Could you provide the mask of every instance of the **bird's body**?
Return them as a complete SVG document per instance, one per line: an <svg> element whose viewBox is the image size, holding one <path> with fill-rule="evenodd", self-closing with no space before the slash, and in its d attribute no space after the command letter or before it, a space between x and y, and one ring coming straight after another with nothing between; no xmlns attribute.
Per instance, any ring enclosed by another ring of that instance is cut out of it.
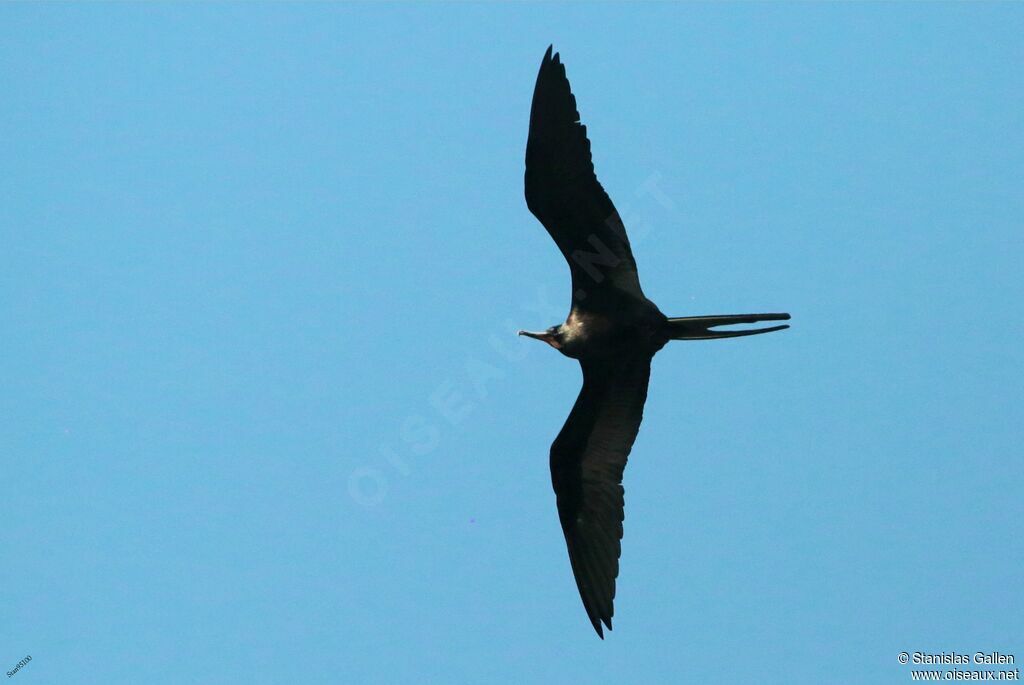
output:
<svg viewBox="0 0 1024 685"><path fill-rule="evenodd" d="M573 307L565 323L560 326L561 336L561 346L557 349L567 356L579 360L598 360L604 358L613 358L627 352L642 349L648 350L652 355L668 341L663 332L666 319L652 303L645 300L626 304L615 314L596 312Z"/></svg>
<svg viewBox="0 0 1024 685"><path fill-rule="evenodd" d="M744 336L784 329L786 325L751 330L715 331L714 326L789 319L789 314L761 314L668 318L643 294L629 242L619 214L595 176L588 142L560 57L549 47L539 71L532 105L526 157L525 192L528 207L548 231L569 264L572 280L572 306L565 322L539 333L519 332L542 341L580 362L584 384L569 416L550 449L550 467L559 516L580 595L595 631L603 638L602 624L611 628L624 510L622 474L641 422L653 357L669 340L693 340Z"/></svg>

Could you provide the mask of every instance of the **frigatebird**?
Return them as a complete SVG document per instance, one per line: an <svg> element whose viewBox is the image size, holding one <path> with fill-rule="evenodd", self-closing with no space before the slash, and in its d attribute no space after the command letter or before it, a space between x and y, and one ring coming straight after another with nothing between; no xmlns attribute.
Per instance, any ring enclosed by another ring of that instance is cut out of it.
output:
<svg viewBox="0 0 1024 685"><path fill-rule="evenodd" d="M518 331L522 335L544 341L564 355L579 360L583 376L582 390L550 450L550 468L559 517L576 583L587 614L599 637L604 638L602 624L611 629L624 519L623 471L640 426L646 398L652 358L668 341L718 339L761 334L789 328L785 325L739 330L717 330L718 326L790 319L789 313L774 313L667 318L642 292L635 262L622 220L595 174L588 140L560 56L549 47L541 63L533 97L526 154L525 197L529 209L547 230L569 264L572 284L571 308L565 322L541 332Z"/></svg>

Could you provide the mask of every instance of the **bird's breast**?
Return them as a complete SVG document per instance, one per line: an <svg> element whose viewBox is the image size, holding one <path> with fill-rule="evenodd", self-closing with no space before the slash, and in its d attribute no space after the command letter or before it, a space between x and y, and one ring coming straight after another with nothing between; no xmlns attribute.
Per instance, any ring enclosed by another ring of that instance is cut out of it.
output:
<svg viewBox="0 0 1024 685"><path fill-rule="evenodd" d="M606 347L612 323L605 317L591 314L583 315L573 311L562 326L562 346L560 351L567 356L578 359L599 355L602 349Z"/></svg>
<svg viewBox="0 0 1024 685"><path fill-rule="evenodd" d="M648 347L651 342L651 330L642 321L630 322L618 321L606 316L591 313L581 314L573 312L562 327L563 337L563 345L560 351L567 356L578 359L593 358L600 358Z"/></svg>

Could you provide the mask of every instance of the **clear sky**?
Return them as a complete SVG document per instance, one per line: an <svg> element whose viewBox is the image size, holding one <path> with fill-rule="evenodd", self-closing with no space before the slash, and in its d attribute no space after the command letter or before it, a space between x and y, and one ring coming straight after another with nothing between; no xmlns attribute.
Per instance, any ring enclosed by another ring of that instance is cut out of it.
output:
<svg viewBox="0 0 1024 685"><path fill-rule="evenodd" d="M1003 651L1024 662L1023 497L1024 278L1024 4L653 4L647 5L21 4L0 6L0 550L0 674L31 654L14 683L910 683L898 652ZM759 338L672 344L656 357L644 424L626 472L626 529L614 629L603 643L589 626L572 578L551 491L546 454L580 387L578 365L514 331L559 323L570 299L567 266L522 199L523 158L534 77L548 43L560 50L591 137L597 173L627 221L646 293L670 316L788 310L793 329Z"/></svg>

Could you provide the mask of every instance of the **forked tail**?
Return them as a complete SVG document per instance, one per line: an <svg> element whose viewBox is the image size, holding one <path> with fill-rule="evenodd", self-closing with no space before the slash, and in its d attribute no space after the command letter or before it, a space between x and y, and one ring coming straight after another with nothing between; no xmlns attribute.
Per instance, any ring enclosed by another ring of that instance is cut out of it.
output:
<svg viewBox="0 0 1024 685"><path fill-rule="evenodd" d="M667 320L668 338L675 340L704 340L745 336L772 332L789 328L787 324L755 329L720 331L710 330L715 327L726 325L755 323L765 321L781 321L790 319L790 315L786 313L764 313L760 314L729 315L671 318Z"/></svg>

